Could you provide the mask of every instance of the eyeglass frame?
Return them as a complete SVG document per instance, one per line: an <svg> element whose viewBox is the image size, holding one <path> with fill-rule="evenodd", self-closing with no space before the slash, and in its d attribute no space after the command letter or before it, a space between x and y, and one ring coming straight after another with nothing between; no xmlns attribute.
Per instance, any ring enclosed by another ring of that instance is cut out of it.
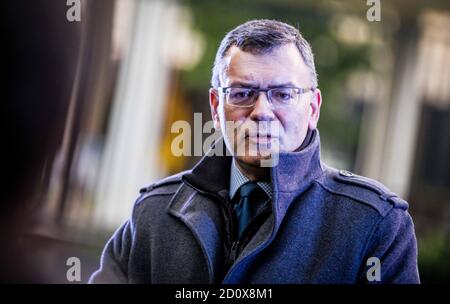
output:
<svg viewBox="0 0 450 304"><path fill-rule="evenodd" d="M296 105L298 104L299 96L306 93L310 92L314 92L317 88L318 87L302 88L301 88L293 86L288 86L286 87L282 86L280 87L276 87L268 89L264 89L247 87L217 87L218 92L221 93L226 94L226 90L235 88L238 89L238 88L245 89L249 89L253 90L257 92L254 103L250 105L246 106L242 106L234 104L228 102L228 98L225 98L226 102L230 105L234 107L241 108L251 108L255 106L256 102L259 98L260 92L264 92L269 103L269 104L273 105L272 101L269 95L269 91L275 90L278 89L296 89L298 90L297 95L298 97ZM286 106L290 106L292 105L286 104Z"/></svg>

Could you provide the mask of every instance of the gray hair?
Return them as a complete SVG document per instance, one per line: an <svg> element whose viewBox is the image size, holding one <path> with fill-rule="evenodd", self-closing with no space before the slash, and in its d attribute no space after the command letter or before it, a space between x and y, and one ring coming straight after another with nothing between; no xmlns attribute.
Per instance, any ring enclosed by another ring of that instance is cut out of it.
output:
<svg viewBox="0 0 450 304"><path fill-rule="evenodd" d="M318 85L317 74L314 62L313 54L309 43L304 39L299 30L292 26L282 22L274 20L260 19L262 20L252 20L240 25L228 33L221 42L216 55L212 72L211 85L215 88L220 87L220 75L223 71L223 60L231 46L235 45L242 50L254 54L266 54L283 45L291 43L295 44L301 55L305 63L310 68L314 88Z"/></svg>

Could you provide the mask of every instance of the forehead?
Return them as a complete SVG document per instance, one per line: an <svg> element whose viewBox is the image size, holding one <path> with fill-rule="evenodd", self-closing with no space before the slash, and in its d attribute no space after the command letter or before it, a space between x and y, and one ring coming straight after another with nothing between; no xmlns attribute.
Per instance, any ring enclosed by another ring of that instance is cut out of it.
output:
<svg viewBox="0 0 450 304"><path fill-rule="evenodd" d="M233 45L227 53L227 55L224 59L224 69L220 79L223 86L229 86L238 83L247 83L256 86L262 87L286 83L291 83L297 86L311 85L311 74L300 53L294 44L288 44L277 48L266 54L253 54L249 52L245 52Z"/></svg>

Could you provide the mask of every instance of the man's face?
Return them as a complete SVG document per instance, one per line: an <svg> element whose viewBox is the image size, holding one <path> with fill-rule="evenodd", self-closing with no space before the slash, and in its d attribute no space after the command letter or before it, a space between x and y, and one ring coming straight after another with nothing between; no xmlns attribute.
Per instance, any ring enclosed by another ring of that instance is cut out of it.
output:
<svg viewBox="0 0 450 304"><path fill-rule="evenodd" d="M268 158L267 150L263 153L258 147L264 146L273 152L290 152L299 148L306 136L308 129L315 130L319 117L321 98L319 89L300 95L297 104L275 108L269 102L265 93L261 91L253 108L240 108L226 103L224 94L219 93L215 90L210 90L210 105L215 128L222 131L228 149L232 151L237 162L252 166L259 166L261 159ZM268 89L276 87L286 87L311 88L313 84L311 73L294 44L287 44L276 49L269 53L261 55L256 55L243 51L236 46L232 46L224 59L226 68L220 77L222 87L247 87L263 89ZM233 122L236 127L234 131L227 129L226 122ZM245 153L236 153L242 145L246 146ZM254 125L260 126L256 131ZM272 128L265 128L271 124ZM255 130L255 131L241 131L243 130Z"/></svg>

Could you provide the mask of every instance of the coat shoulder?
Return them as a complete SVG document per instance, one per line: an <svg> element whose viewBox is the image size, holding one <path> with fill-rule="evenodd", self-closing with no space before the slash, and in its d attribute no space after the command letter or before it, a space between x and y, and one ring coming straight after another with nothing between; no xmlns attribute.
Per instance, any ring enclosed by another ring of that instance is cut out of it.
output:
<svg viewBox="0 0 450 304"><path fill-rule="evenodd" d="M140 195L136 203L141 202L147 198L154 196L163 195L172 195L176 193L182 182L182 176L188 171L184 171L173 175L169 176L140 189L139 191Z"/></svg>
<svg viewBox="0 0 450 304"><path fill-rule="evenodd" d="M339 170L329 167L325 167L324 173L317 181L324 189L334 195L342 196L371 207L375 209L384 217L392 208L408 209L408 203L384 185L376 180L355 174L346 170Z"/></svg>

